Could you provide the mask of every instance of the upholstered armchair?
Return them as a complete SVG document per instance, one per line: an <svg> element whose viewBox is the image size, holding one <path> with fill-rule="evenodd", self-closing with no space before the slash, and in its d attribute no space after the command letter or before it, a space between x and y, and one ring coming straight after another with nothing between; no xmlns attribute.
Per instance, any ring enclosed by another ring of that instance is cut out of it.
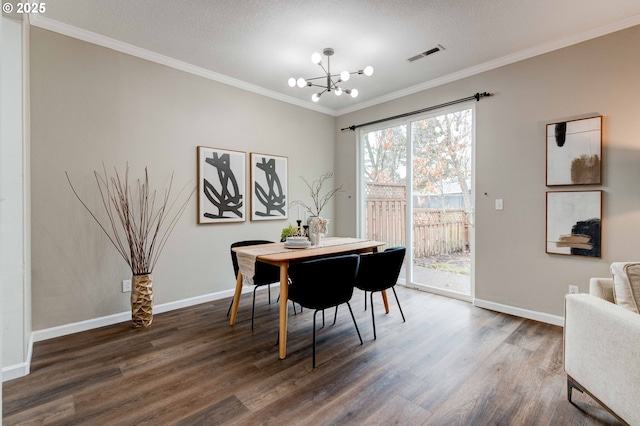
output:
<svg viewBox="0 0 640 426"><path fill-rule="evenodd" d="M571 403L573 389L587 393L620 420L632 425L640 425L640 316L638 309L640 298L640 263L613 263L611 269L613 278L591 278L589 294L577 294L567 295L565 300L564 355L564 366L568 382L568 398Z"/></svg>

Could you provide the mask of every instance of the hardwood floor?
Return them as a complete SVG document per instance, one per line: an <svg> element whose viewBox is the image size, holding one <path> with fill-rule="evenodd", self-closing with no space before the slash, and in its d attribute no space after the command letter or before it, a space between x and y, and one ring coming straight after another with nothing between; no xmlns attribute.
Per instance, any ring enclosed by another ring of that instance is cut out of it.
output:
<svg viewBox="0 0 640 426"><path fill-rule="evenodd" d="M391 313L385 316L379 296L375 297L377 340L373 341L370 311L364 312L363 294L357 289L351 302L365 343L360 345L346 306L340 308L336 325L332 326L333 312L327 312L327 326L318 332L317 368L311 369L311 310L294 316L290 307L287 359L279 361L276 343L278 304L267 304L266 290L257 292L255 330L251 332L251 295L245 295L241 301L237 325L230 327L226 316L229 298L155 316L151 328L134 330L128 322L34 344L31 375L3 384L3 424L118 424L179 424L184 425L217 424L254 425L258 424L487 425L588 425L619 424L613 417L587 396L574 391L575 407L566 400L566 379L562 365L562 328L473 307L467 303L400 287L396 288L408 322L403 323L394 300L390 298Z"/></svg>

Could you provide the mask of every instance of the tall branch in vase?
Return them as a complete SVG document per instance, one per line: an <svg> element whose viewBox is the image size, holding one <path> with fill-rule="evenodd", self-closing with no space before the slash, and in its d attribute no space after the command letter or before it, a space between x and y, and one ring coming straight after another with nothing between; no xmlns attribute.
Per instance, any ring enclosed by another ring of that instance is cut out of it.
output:
<svg viewBox="0 0 640 426"><path fill-rule="evenodd" d="M329 221L320 216L323 209L330 200L339 193L344 192L342 185L331 190L321 196L322 187L326 180L333 177L333 172L327 172L318 179L310 183L303 177L301 177L309 189L312 201L311 206L297 199L291 203L291 206L299 205L305 209L311 215L307 223L309 227L309 238L313 245L320 245L321 236L328 232L327 226Z"/></svg>
<svg viewBox="0 0 640 426"><path fill-rule="evenodd" d="M107 219L100 220L97 215L81 198L74 187L67 172L65 172L69 184L75 196L99 226L131 270L133 277L133 282L131 298L133 324L135 328L151 325L153 317L152 310L153 304L152 273L159 257L163 250L170 235L187 206L189 201L195 192L196 187L186 196L187 185L171 200L171 195L173 184L173 174L162 198L157 198L156 190L150 191L148 171L146 167L143 182L138 178L133 191L129 181L129 167L127 163L123 180L115 167L113 176L109 176L103 163L103 174L94 171L94 176ZM185 197L182 202L177 201Z"/></svg>
<svg viewBox="0 0 640 426"><path fill-rule="evenodd" d="M312 201L312 205L308 205L302 201L296 200L291 203L291 206L300 205L312 216L320 217L323 208L331 199L339 193L344 192L342 185L329 191L323 196L320 195L324 181L333 177L333 172L327 172L318 179L310 183L303 177L301 177L309 189Z"/></svg>

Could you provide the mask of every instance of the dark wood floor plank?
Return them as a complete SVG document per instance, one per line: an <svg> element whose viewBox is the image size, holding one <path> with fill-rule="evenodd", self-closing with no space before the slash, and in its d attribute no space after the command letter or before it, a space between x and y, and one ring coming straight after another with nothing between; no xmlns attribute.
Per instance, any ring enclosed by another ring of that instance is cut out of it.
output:
<svg viewBox="0 0 640 426"><path fill-rule="evenodd" d="M562 365L562 328L474 307L467 303L404 288L397 289L407 321L403 323L393 297L386 315L379 296L373 297L378 340L373 340L370 306L365 312L363 292L355 291L352 305L365 345L360 345L347 308L340 307L337 323L333 326L333 311L326 311L326 326L318 330L317 369L311 369L311 338L312 310L295 315L289 306L288 357L280 361L276 343L278 324L277 290L272 292L272 304L267 303L266 289L258 292L256 303L256 327L251 331L251 294L242 297L236 326L228 326L228 298L157 315L150 329L133 330L128 322L34 344L32 374L3 384L3 425L30 424L70 425L75 424L236 424L301 424L514 425L592 425L617 424L616 420L588 396L574 392L575 406L566 401L566 379Z"/></svg>

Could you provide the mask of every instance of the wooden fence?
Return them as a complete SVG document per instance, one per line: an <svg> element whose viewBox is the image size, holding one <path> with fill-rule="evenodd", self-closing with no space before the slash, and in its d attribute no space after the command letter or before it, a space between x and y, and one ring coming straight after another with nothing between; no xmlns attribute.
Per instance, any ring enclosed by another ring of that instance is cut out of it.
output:
<svg viewBox="0 0 640 426"><path fill-rule="evenodd" d="M414 257L418 258L461 252L468 249L468 229L467 216L465 210L443 210L421 209L413 208L413 241ZM366 183L366 232L367 238L387 242L389 246L406 246L405 232L406 222L406 205L405 186L400 184L388 184Z"/></svg>

